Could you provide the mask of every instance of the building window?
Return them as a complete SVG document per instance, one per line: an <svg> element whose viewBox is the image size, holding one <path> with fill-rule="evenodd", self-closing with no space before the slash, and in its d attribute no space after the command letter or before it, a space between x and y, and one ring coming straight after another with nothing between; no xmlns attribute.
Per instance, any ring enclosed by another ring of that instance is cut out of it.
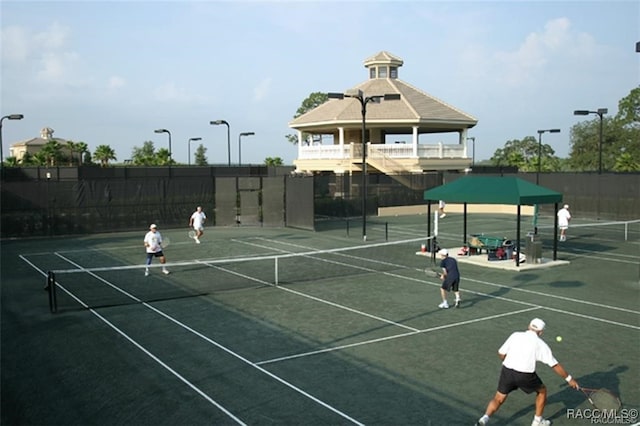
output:
<svg viewBox="0 0 640 426"><path fill-rule="evenodd" d="M398 68L396 67L391 67L390 70L390 78L395 79L397 79L398 75Z"/></svg>
<svg viewBox="0 0 640 426"><path fill-rule="evenodd" d="M376 77L376 69L377 68L373 67L371 68L370 69L370 79L375 79Z"/></svg>
<svg viewBox="0 0 640 426"><path fill-rule="evenodd" d="M380 66L378 70L378 77L381 78L387 78L387 67L385 66Z"/></svg>

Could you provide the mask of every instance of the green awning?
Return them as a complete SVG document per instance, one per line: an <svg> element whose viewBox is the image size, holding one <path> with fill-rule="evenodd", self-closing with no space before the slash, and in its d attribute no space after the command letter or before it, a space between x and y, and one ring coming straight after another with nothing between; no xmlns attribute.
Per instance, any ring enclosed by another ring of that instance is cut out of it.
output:
<svg viewBox="0 0 640 426"><path fill-rule="evenodd" d="M452 203L487 204L528 205L542 204L561 203L563 198L562 194L543 187L515 177L469 176L465 176L447 184L428 190L424 192L424 200L441 200Z"/></svg>

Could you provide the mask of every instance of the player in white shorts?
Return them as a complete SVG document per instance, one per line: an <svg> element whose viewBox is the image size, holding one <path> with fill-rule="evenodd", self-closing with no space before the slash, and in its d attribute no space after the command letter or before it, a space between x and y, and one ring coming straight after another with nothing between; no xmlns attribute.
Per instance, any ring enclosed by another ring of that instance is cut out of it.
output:
<svg viewBox="0 0 640 426"><path fill-rule="evenodd" d="M206 214L202 211L202 207L198 206L195 212L190 216L189 226L194 229L195 233L194 239L197 244L200 244L200 238L203 234L204 228L204 223L206 220Z"/></svg>

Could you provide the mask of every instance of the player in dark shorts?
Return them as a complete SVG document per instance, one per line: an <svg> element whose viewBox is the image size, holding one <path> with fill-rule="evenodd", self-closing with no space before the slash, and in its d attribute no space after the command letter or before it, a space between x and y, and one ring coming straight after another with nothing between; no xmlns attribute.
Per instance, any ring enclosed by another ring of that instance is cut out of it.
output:
<svg viewBox="0 0 640 426"><path fill-rule="evenodd" d="M460 307L461 298L459 289L460 277L457 261L453 258L449 257L447 249L441 249L438 253L442 258L440 265L443 271L441 275L442 283L441 290L442 303L438 305L439 308L444 309L450 308L447 299L447 293L453 291L455 295L455 302L454 306L457 308Z"/></svg>

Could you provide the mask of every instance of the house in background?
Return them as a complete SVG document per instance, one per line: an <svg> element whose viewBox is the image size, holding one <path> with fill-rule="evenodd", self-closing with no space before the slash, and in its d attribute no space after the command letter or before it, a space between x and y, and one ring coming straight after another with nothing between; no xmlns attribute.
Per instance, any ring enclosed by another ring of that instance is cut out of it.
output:
<svg viewBox="0 0 640 426"><path fill-rule="evenodd" d="M53 136L54 130L48 127L46 127L40 130L40 136L35 138L30 139L11 144L10 149L10 156L15 157L18 162L21 162L27 152L31 155L38 153L47 143L53 140L57 141L61 146L66 146L67 140L60 138L54 138Z"/></svg>
<svg viewBox="0 0 640 426"><path fill-rule="evenodd" d="M448 170L465 170L471 165L472 159L467 148L467 132L477 124L477 120L472 116L422 91L399 79L399 69L403 64L403 60L387 52L383 51L363 61L368 75L367 80L344 92L344 99L331 99L290 122L289 127L297 131L298 143L297 157L294 161L297 173L330 172L349 175L363 171L362 139L363 115L361 98L390 94L400 96L400 100L383 100L365 103L366 113L365 117L367 149L366 156L366 173L383 173L389 175ZM420 140L421 135L451 133L456 134L457 143L425 143ZM410 140L401 142L397 141L399 135Z"/></svg>

